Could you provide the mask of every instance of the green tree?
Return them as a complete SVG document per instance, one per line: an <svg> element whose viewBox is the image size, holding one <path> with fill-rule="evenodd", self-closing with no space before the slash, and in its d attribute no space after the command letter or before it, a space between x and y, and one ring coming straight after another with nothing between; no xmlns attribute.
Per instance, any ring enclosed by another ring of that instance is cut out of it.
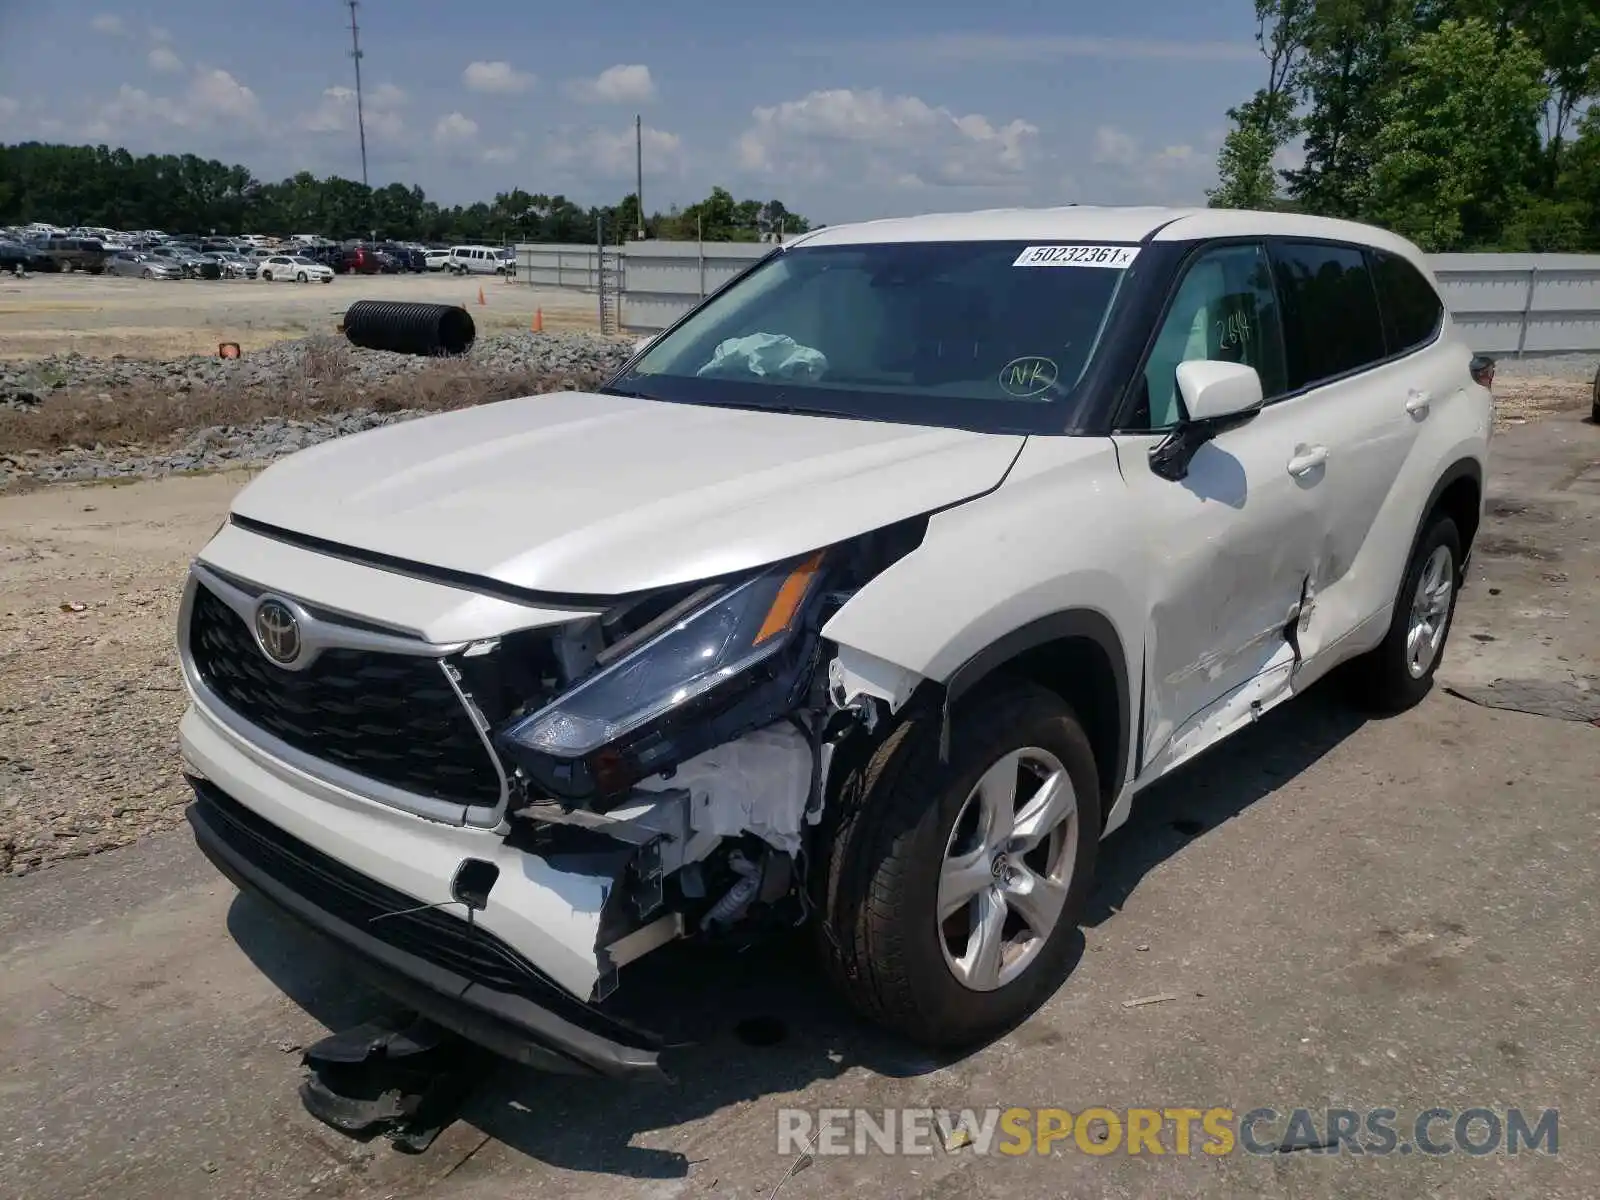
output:
<svg viewBox="0 0 1600 1200"><path fill-rule="evenodd" d="M639 198L629 195L615 206L585 208L564 196L527 192L518 186L485 202L442 208L418 187L395 182L375 189L337 176L322 178L303 171L278 182L259 182L247 168L189 155L135 156L119 148L24 143L0 146L0 224L35 221L206 234L318 232L335 238L368 237L452 242L517 240L592 244L600 222L610 242L630 238L638 228ZM652 236L683 236L693 237L700 217L707 240L754 239L760 201L738 201L718 187L708 199L673 217L648 216L644 224ZM767 206L781 215L785 232L804 231L807 222L774 201Z"/></svg>
<svg viewBox="0 0 1600 1200"><path fill-rule="evenodd" d="M1481 20L1446 20L1434 31L1420 35L1399 57L1400 71L1380 101L1381 124L1373 140L1374 157L1367 215L1434 252L1492 246L1527 196L1524 184L1538 162L1540 116L1549 97L1543 58L1519 31L1498 38L1495 29Z"/></svg>
<svg viewBox="0 0 1600 1200"><path fill-rule="evenodd" d="M1212 206L1226 208L1268 208L1278 203L1277 175L1273 165L1277 153L1299 131L1295 110L1302 68L1315 13L1314 0L1255 0L1256 41L1268 63L1268 83L1244 104L1227 110L1233 127L1226 136L1218 156L1219 185L1207 194Z"/></svg>
<svg viewBox="0 0 1600 1200"><path fill-rule="evenodd" d="M1404 0L1318 0L1307 33L1307 52L1299 78L1306 106L1300 125L1304 136L1305 166L1285 174L1289 194L1311 213L1358 218L1364 209L1374 154L1374 142L1383 120L1378 106L1398 67L1397 57L1416 32L1417 5Z"/></svg>

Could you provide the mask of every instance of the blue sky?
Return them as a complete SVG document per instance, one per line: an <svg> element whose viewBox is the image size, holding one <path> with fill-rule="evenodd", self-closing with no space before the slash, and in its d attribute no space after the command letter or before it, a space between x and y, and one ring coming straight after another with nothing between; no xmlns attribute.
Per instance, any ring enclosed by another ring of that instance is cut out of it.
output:
<svg viewBox="0 0 1600 1200"><path fill-rule="evenodd" d="M1123 0L1116 4L929 1L878 6L830 0L763 9L747 2L613 0L599 7L492 0L365 0L360 6L370 181L417 183L441 203L469 202L512 187L567 194L582 203L613 201L633 188L633 114L644 117L646 205L653 210L698 199L718 183L740 196L777 197L814 219L831 222L928 211L1034 203L1197 203L1211 182L1226 110L1263 82L1249 0L1206 6L1180 0ZM246 165L267 180L301 169L360 178L346 8L337 0L272 0L229 6L193 0L0 0L0 138L120 144L136 152L192 152Z"/></svg>

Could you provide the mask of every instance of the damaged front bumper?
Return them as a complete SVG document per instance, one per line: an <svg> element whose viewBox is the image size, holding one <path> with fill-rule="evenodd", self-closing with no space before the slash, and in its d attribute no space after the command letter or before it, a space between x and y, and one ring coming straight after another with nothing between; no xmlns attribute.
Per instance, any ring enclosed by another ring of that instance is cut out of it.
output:
<svg viewBox="0 0 1600 1200"><path fill-rule="evenodd" d="M201 851L238 887L263 899L332 942L355 960L380 990L430 1020L510 1060L547 1071L610 1077L663 1077L658 1061L661 1039L571 996L499 938L477 925L424 905L334 860L265 821L208 781L191 777L196 799L186 812Z"/></svg>
<svg viewBox="0 0 1600 1200"><path fill-rule="evenodd" d="M226 876L326 936L372 970L379 988L433 1020L514 1061L548 1070L613 1076L658 1075L659 1039L611 1016L599 1006L605 964L626 959L606 932L609 898L616 894L617 855L555 864L507 845L501 833L429 821L352 794L279 761L236 735L196 702L180 724L181 757L197 797L188 814L199 846ZM453 882L464 861L491 862L499 871L485 905L475 912L453 899Z"/></svg>

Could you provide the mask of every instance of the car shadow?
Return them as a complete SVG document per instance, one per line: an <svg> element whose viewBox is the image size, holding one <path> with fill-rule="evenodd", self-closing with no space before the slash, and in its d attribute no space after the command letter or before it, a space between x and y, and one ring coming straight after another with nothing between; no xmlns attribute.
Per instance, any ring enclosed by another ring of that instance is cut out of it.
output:
<svg viewBox="0 0 1600 1200"><path fill-rule="evenodd" d="M1094 928L1115 916L1144 877L1156 867L1310 767L1374 717L1352 706L1341 694L1337 672L1290 703L1275 708L1255 723L1189 762L1136 796L1128 822L1107 837L1101 848L1096 882L1083 923Z"/></svg>
<svg viewBox="0 0 1600 1200"><path fill-rule="evenodd" d="M644 1179L684 1179L693 1163L682 1152L632 1145L636 1135L679 1125L743 1102L790 1093L858 1068L895 1079L923 1076L963 1057L932 1055L856 1018L821 979L807 937L794 931L742 953L679 943L634 964L623 975L619 1013L661 1033L672 1047L661 1060L672 1078L665 1084L611 1082L541 1074L507 1064L497 1067L465 1106L460 1118L487 1135L543 1163L578 1171ZM1096 927L1114 915L1148 872L1308 767L1365 722L1323 687L1277 710L1142 795L1129 822L1105 842L1085 924ZM309 1015L335 1031L392 1011L395 1006L357 981L335 948L252 897L239 896L227 916L230 933L250 960ZM1084 950L1080 932L1062 970L1069 974Z"/></svg>

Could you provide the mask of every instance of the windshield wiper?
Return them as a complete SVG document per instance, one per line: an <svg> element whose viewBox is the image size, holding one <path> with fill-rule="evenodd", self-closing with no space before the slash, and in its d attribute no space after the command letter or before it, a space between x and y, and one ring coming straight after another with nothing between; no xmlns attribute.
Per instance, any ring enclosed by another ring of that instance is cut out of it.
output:
<svg viewBox="0 0 1600 1200"><path fill-rule="evenodd" d="M616 396L624 398L647 399L655 399L653 397L641 392L625 389L610 385L604 385L595 389L597 394Z"/></svg>

